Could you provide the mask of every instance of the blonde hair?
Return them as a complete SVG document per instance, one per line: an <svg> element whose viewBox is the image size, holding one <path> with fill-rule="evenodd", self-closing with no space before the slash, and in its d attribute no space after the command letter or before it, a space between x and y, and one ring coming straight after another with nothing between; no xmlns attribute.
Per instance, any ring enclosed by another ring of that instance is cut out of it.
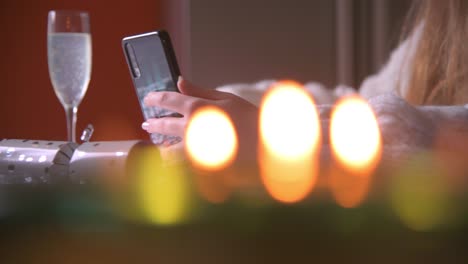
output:
<svg viewBox="0 0 468 264"><path fill-rule="evenodd" d="M406 91L403 95L408 102L418 105L428 104L439 105L445 105L461 103L468 98L467 80L468 66L468 0L424 0L415 2L411 8L407 25L411 24L412 31L406 31L410 34L418 25L423 24L422 33L410 66L410 77Z"/></svg>

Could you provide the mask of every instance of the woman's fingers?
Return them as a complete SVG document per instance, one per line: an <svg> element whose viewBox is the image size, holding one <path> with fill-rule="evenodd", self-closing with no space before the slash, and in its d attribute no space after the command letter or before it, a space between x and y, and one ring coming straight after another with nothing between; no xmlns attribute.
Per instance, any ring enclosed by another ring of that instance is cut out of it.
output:
<svg viewBox="0 0 468 264"><path fill-rule="evenodd" d="M227 99L232 97L232 94L220 91L218 91L214 89L206 89L200 88L194 85L180 76L179 77L177 85L182 93L183 94L188 95L190 96L203 98L211 100L220 100Z"/></svg>
<svg viewBox="0 0 468 264"><path fill-rule="evenodd" d="M162 118L157 118L149 119L142 124L142 129L146 130L149 133L158 133L166 135L177 136L183 137L184 135L186 122L185 118L173 117L164 117Z"/></svg>
<svg viewBox="0 0 468 264"><path fill-rule="evenodd" d="M182 93L167 91L155 92L151 92L147 94L144 100L145 105L150 106L155 106L174 111L184 115L190 114L197 108L201 106L215 103L214 101L218 100L233 99L235 96L229 93L218 91L216 90L199 88L180 77L178 81L178 86Z"/></svg>
<svg viewBox="0 0 468 264"><path fill-rule="evenodd" d="M145 97L144 101L145 105L150 106L155 106L166 109L171 110L184 115L190 114L195 108L208 104L205 99L197 98L179 93L175 92L162 91L160 92L151 92Z"/></svg>

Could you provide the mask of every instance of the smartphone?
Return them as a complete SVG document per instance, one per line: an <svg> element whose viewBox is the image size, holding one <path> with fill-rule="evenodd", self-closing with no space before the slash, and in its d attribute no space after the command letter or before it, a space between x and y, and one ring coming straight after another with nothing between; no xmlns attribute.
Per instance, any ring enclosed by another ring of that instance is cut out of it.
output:
<svg viewBox="0 0 468 264"><path fill-rule="evenodd" d="M179 68L169 35L166 31L162 30L126 37L122 41L122 47L133 82L141 109L145 120L152 118L161 118L170 116L175 117L181 117L181 114L158 107L147 107L143 102L144 98L149 92L168 91L179 92L177 85L177 81L180 74ZM171 145L181 141L181 137L160 134L152 132L151 137L152 142L157 145Z"/></svg>

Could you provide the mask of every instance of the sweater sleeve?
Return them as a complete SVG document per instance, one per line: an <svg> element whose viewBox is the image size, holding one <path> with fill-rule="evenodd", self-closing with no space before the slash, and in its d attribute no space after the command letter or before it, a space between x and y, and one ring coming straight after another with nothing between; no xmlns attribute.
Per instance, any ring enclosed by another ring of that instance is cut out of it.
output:
<svg viewBox="0 0 468 264"><path fill-rule="evenodd" d="M421 36L423 24L417 26L411 35L405 40L394 50L392 52L388 61L379 72L366 78L361 85L359 92L361 96L368 99L381 94L391 92L403 98L406 93L408 84L410 77L410 71L411 61L416 51L417 45Z"/></svg>

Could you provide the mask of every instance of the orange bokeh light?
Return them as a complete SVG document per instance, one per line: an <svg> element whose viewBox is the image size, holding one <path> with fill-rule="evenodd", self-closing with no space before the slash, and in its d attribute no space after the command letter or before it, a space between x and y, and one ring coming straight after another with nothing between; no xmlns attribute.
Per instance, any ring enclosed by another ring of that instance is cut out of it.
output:
<svg viewBox="0 0 468 264"><path fill-rule="evenodd" d="M361 203L369 192L370 182L370 178L381 158L382 146L381 137L377 121L372 110L365 100L356 96L351 96L343 99L338 103L331 116L330 131L330 143L332 150L337 162L330 172L329 186L334 197L338 204L346 208L355 207Z"/></svg>
<svg viewBox="0 0 468 264"><path fill-rule="evenodd" d="M281 202L292 203L302 200L311 192L316 182L318 167L318 152L320 140L320 126L317 111L313 100L300 84L290 81L283 81L275 84L269 91L263 99L260 110L259 143L259 162L261 175L264 186L273 198Z"/></svg>
<svg viewBox="0 0 468 264"><path fill-rule="evenodd" d="M358 206L364 200L368 193L371 181L370 177L363 177L360 175L352 174L340 168L334 168L330 171L328 183L335 201L341 206L345 208L353 208Z"/></svg>
<svg viewBox="0 0 468 264"><path fill-rule="evenodd" d="M231 120L227 114L217 107L211 106L207 106L199 109L194 113L189 121L186 131L185 140L187 154L189 158L195 166L201 169L209 171L215 171L220 170L230 165L233 161L237 153L238 143L236 132Z"/></svg>
<svg viewBox="0 0 468 264"><path fill-rule="evenodd" d="M375 117L372 110L365 100L356 96L351 96L345 98L338 103L331 116L330 131L330 141L333 152L340 163L346 168L353 171L358 174L368 175L367 171L374 169L380 159L382 146L379 128Z"/></svg>

